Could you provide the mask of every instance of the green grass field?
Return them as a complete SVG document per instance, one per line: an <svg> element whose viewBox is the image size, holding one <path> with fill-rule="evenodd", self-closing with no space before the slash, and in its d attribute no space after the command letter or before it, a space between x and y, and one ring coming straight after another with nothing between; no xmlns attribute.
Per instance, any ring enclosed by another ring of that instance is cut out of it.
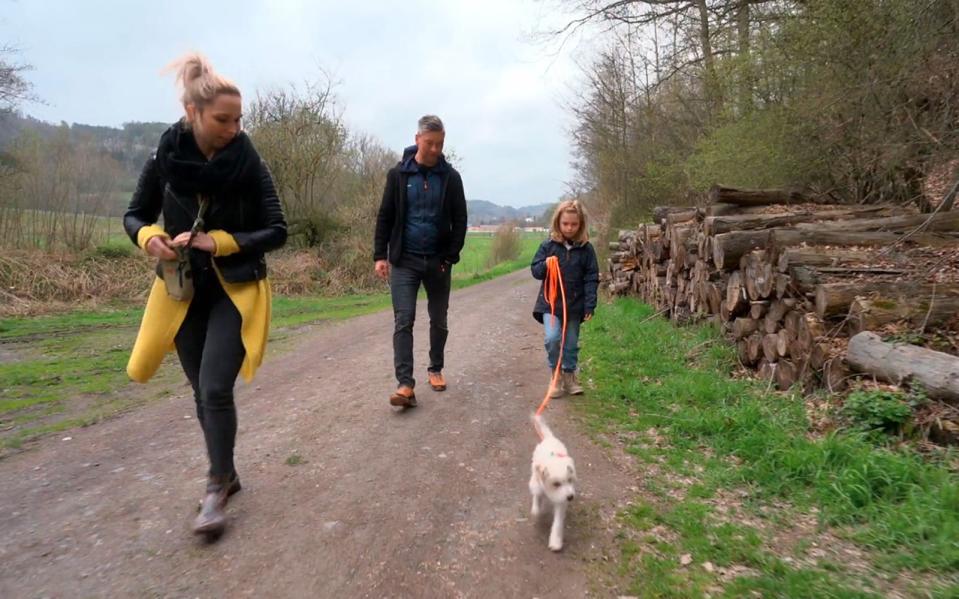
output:
<svg viewBox="0 0 959 599"><path fill-rule="evenodd" d="M593 321L583 328L581 360L589 388L585 400L575 405L600 437L621 439L646 473L644 487L621 513L619 574L631 581L631 594L642 597L760 596L765 597L884 597L894 590L908 597L959 597L959 490L954 449L932 459L891 443L878 446L863 435L839 431L823 436L812 435L801 396L765 392L764 386L731 377L736 360L734 350L713 327L697 326L677 328L640 302L624 299L600 307Z"/></svg>
<svg viewBox="0 0 959 599"><path fill-rule="evenodd" d="M18 447L28 440L43 434L87 425L169 393L184 382L174 354L168 355L156 378L148 386L130 385L125 372L125 365L142 316L142 306L109 306L95 311L79 311L49 316L0 320L0 450ZM329 297L274 297L271 352L283 351L287 341L295 338L298 328L332 320L340 320L389 308L390 299L384 285L383 293ZM527 266L538 241L524 238L524 256L491 267L486 266L491 238L469 235L462 256L462 263L454 267L454 288L462 288ZM132 247L126 239L118 249Z"/></svg>

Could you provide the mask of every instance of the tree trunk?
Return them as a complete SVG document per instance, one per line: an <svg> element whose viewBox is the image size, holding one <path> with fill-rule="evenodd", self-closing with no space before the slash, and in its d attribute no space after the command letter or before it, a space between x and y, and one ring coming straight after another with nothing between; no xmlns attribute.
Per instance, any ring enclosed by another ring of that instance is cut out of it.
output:
<svg viewBox="0 0 959 599"><path fill-rule="evenodd" d="M896 384L909 380L920 383L929 397L953 403L959 402L959 357L908 344L887 343L874 333L866 331L857 334L850 339L846 357L847 361L855 370L871 374L882 380Z"/></svg>

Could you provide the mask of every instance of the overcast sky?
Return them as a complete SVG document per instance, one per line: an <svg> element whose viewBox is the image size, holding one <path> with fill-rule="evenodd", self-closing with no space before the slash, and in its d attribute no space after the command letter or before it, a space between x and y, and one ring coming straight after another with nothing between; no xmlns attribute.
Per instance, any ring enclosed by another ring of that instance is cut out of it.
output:
<svg viewBox="0 0 959 599"><path fill-rule="evenodd" d="M426 113L440 114L447 126L447 146L458 154L468 197L516 206L555 201L571 178L568 132L570 121L563 103L579 73L573 62L583 51L534 43L529 35L563 19L545 4L531 0L420 1L351 0L215 0L0 0L0 42L19 48L19 60L34 67L26 76L45 105L25 104L22 112L47 121L117 126L128 121L176 121L181 111L171 77L159 74L162 67L184 52L196 50L208 55L217 70L236 81L248 99L257 91L320 80L325 70L338 82L336 92L350 128L373 135L394 151L412 143L417 118Z"/></svg>

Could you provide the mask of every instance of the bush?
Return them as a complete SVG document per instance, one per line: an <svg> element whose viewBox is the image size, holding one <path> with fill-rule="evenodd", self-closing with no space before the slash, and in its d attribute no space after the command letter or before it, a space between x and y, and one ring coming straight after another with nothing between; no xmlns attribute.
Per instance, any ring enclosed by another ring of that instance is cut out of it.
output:
<svg viewBox="0 0 959 599"><path fill-rule="evenodd" d="M511 223L505 223L498 227L491 244L487 267L492 267L503 262L515 259L519 256L521 249L521 232Z"/></svg>
<svg viewBox="0 0 959 599"><path fill-rule="evenodd" d="M114 259L132 257L137 249L127 238L116 240L112 240L95 247L92 253L94 257Z"/></svg>
<svg viewBox="0 0 959 599"><path fill-rule="evenodd" d="M897 434L901 432L904 426L912 418L912 409L904 395L898 392L878 390L861 390L851 393L845 400L841 410L842 415L848 422L851 429L860 431L870 434L882 433L889 434Z"/></svg>

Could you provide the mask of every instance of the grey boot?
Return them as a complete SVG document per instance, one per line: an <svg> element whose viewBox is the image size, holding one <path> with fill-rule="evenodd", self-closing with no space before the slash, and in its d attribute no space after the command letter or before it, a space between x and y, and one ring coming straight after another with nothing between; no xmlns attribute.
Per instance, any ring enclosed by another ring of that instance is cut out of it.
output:
<svg viewBox="0 0 959 599"><path fill-rule="evenodd" d="M581 395L584 391L578 380L575 372L563 372L563 385L566 392L570 395Z"/></svg>

